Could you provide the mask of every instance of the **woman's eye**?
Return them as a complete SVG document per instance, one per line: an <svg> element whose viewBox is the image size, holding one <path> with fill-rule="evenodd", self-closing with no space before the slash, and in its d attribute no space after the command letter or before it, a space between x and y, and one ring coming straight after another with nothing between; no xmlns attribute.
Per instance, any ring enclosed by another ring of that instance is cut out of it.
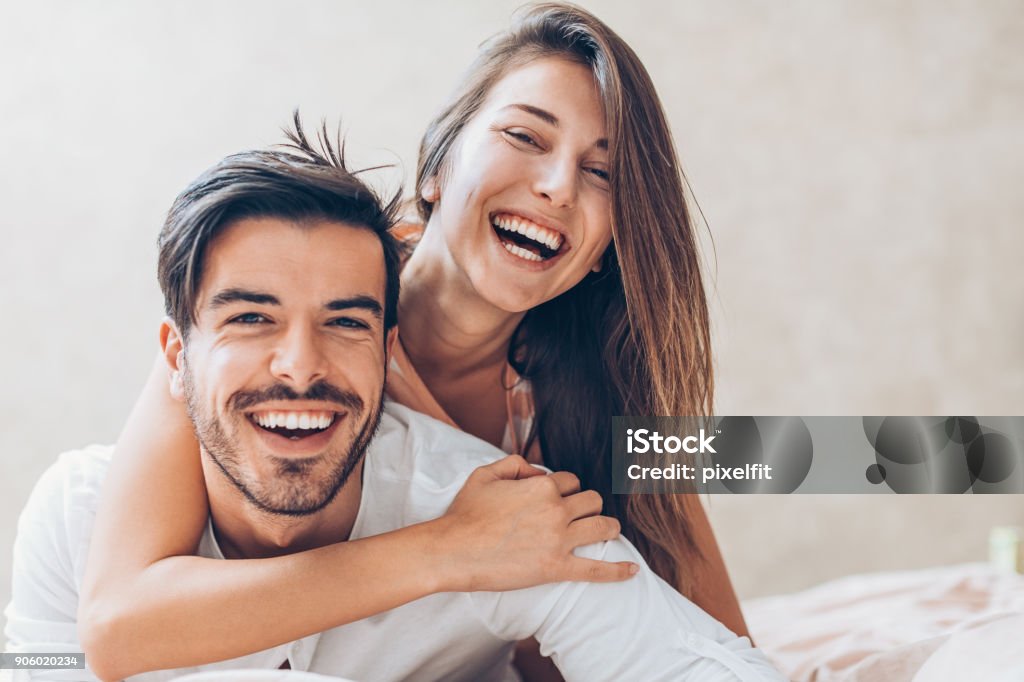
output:
<svg viewBox="0 0 1024 682"><path fill-rule="evenodd" d="M266 322L267 320L263 315L256 313L245 313L234 317L228 322L246 325L251 325L260 324Z"/></svg>
<svg viewBox="0 0 1024 682"><path fill-rule="evenodd" d="M600 168L592 168L586 168L586 171L602 181L607 182L610 177L608 171Z"/></svg>
<svg viewBox="0 0 1024 682"><path fill-rule="evenodd" d="M512 130L505 130L504 133L509 137L521 143L536 147L541 146L529 134Z"/></svg>

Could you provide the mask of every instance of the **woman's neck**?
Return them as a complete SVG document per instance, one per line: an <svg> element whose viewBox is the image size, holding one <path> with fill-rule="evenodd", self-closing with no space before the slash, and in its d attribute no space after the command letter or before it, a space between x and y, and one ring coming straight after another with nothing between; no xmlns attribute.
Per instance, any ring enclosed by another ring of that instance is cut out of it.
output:
<svg viewBox="0 0 1024 682"><path fill-rule="evenodd" d="M464 273L454 263L438 229L428 229L405 266L402 275L399 315L402 343L413 364L429 386L432 380L448 382L504 366L511 337L525 313L512 313L497 308L479 296Z"/></svg>

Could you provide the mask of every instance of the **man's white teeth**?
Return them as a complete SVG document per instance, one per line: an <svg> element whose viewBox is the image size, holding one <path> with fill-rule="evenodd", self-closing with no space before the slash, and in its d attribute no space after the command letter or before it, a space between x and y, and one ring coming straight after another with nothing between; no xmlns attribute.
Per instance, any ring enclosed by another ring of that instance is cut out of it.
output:
<svg viewBox="0 0 1024 682"><path fill-rule="evenodd" d="M544 245L554 251L558 250L561 246L563 239L559 233L526 220L499 213L494 219L494 226L507 231L515 232Z"/></svg>
<svg viewBox="0 0 1024 682"><path fill-rule="evenodd" d="M526 249L510 243L508 242L501 242L502 244L510 253L528 260L540 262L544 259L540 256Z"/></svg>
<svg viewBox="0 0 1024 682"><path fill-rule="evenodd" d="M252 415L258 425L265 428L285 428L291 430L309 430L313 429L318 430L326 429L333 422L334 414L329 412L263 412Z"/></svg>

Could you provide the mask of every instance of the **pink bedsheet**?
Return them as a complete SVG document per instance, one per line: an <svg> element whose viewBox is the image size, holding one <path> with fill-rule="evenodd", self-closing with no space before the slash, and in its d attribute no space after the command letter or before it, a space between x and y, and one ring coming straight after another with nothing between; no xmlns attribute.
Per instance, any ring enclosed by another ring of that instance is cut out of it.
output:
<svg viewBox="0 0 1024 682"><path fill-rule="evenodd" d="M941 680L1024 681L1024 575L999 573L984 563L912 571L858 575L835 580L799 593L747 601L743 607L756 644L793 680L817 682L937 682Z"/></svg>

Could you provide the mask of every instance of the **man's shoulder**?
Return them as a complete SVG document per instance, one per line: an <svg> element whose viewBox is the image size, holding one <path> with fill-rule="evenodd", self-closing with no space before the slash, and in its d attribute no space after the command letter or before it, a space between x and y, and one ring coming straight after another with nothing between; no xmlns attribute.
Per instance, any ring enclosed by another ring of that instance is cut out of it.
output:
<svg viewBox="0 0 1024 682"><path fill-rule="evenodd" d="M7 623L5 630L9 646L20 651L37 650L30 647L41 642L60 641L69 645L68 651L77 650L74 628L78 596L100 491L113 448L108 446L91 446L61 454L39 478L18 520L18 529L12 552L12 600L6 611Z"/></svg>
<svg viewBox="0 0 1024 682"><path fill-rule="evenodd" d="M56 514L58 510L73 511L82 511L95 505L113 453L113 445L91 445L80 449L68 451L60 454L41 476L34 488L25 507L25 514Z"/></svg>
<svg viewBox="0 0 1024 682"><path fill-rule="evenodd" d="M373 516L373 532L380 532L441 516L474 469L493 462L505 455L500 449L442 422L388 400L385 405L379 429L366 454L366 469L364 473L364 495L370 499L361 512L367 520Z"/></svg>
<svg viewBox="0 0 1024 682"><path fill-rule="evenodd" d="M367 454L373 458L371 466L378 475L406 478L416 475L443 486L456 481L460 484L477 467L492 463L506 455L500 449L445 423L392 401L385 401L379 430Z"/></svg>
<svg viewBox="0 0 1024 682"><path fill-rule="evenodd" d="M100 492L114 446L91 445L87 447L62 453L41 476L34 487L19 518L16 545L21 549L40 553L40 558L56 552L69 559L77 570L86 546L98 504Z"/></svg>

